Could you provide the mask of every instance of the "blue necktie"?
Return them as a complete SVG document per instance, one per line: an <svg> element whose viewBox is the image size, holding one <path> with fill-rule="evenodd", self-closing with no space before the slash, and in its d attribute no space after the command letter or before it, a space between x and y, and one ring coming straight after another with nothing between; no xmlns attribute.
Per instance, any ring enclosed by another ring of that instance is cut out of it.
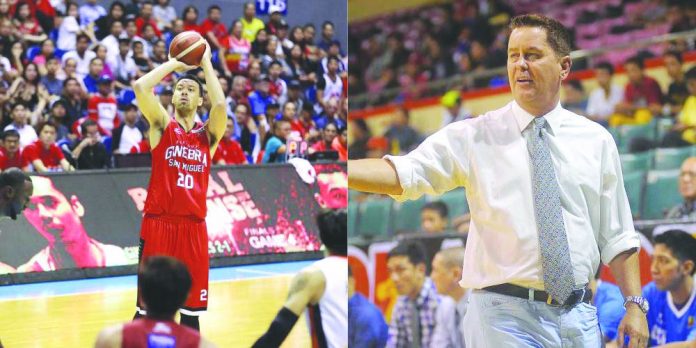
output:
<svg viewBox="0 0 696 348"><path fill-rule="evenodd" d="M538 229L545 290L559 303L563 303L568 299L574 288L574 279L568 243L562 215L559 186L546 139L547 135L544 129L546 121L543 117L537 117L534 121L533 134L531 142L530 154L533 166L533 195L537 227Z"/></svg>

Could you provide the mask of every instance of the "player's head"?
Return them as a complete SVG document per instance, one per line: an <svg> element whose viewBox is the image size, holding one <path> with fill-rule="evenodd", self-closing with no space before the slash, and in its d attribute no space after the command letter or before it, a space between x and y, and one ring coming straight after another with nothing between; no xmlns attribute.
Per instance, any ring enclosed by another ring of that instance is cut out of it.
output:
<svg viewBox="0 0 696 348"><path fill-rule="evenodd" d="M172 100L174 106L177 112L180 112L182 116L192 115L198 107L200 107L203 103L203 87L201 81L196 76L189 74L179 77L174 86L174 90Z"/></svg>
<svg viewBox="0 0 696 348"><path fill-rule="evenodd" d="M422 287L426 273L426 253L422 245L413 241L402 241L390 251L387 257L387 266L390 277L394 283L399 294L408 296L412 298L416 298Z"/></svg>
<svg viewBox="0 0 696 348"><path fill-rule="evenodd" d="M316 218L321 240L331 254L344 256L347 255L347 213L343 210L328 210L320 213Z"/></svg>
<svg viewBox="0 0 696 348"><path fill-rule="evenodd" d="M571 67L570 50L570 35L567 30L560 22L545 16L536 14L520 15L512 19L510 26L512 30L508 43L507 62L508 77L514 98L521 106L530 108L551 107L558 102L561 83L568 75Z"/></svg>
<svg viewBox="0 0 696 348"><path fill-rule="evenodd" d="M33 186L31 178L18 168L8 168L0 174L0 194L1 210L0 215L16 220L18 215L25 209L33 191Z"/></svg>
<svg viewBox="0 0 696 348"><path fill-rule="evenodd" d="M676 289L681 286L686 279L693 276L695 270L696 258L696 240L693 236L682 230L671 230L661 234L654 238L654 249L651 264L651 274L658 289L668 291Z"/></svg>
<svg viewBox="0 0 696 348"><path fill-rule="evenodd" d="M456 247L441 250L435 255L432 261L431 279L432 279L439 294L446 295L450 294L460 288L458 284L459 280L461 279L464 256L464 247Z"/></svg>
<svg viewBox="0 0 696 348"><path fill-rule="evenodd" d="M147 316L159 319L172 319L176 312L184 303L188 295L192 282L191 277L185 265L179 261L171 257L165 256L153 256L146 259L144 265L141 269L138 275L141 298L145 305L147 310Z"/></svg>
<svg viewBox="0 0 696 348"><path fill-rule="evenodd" d="M696 201L696 157L692 157L685 159L681 166L681 170L679 178L679 191L685 201L690 202Z"/></svg>
<svg viewBox="0 0 696 348"><path fill-rule="evenodd" d="M77 197L73 195L69 201L63 193L56 189L50 177L34 176L32 178L34 189L27 208L24 212L25 217L36 229L40 233L51 243L55 242L55 238L59 238L65 242L74 242L84 238L85 232L80 218L84 215L84 208Z"/></svg>
<svg viewBox="0 0 696 348"><path fill-rule="evenodd" d="M426 204L421 208L421 228L424 232L433 233L443 232L448 226L448 214L449 214L447 205L441 201L434 201Z"/></svg>

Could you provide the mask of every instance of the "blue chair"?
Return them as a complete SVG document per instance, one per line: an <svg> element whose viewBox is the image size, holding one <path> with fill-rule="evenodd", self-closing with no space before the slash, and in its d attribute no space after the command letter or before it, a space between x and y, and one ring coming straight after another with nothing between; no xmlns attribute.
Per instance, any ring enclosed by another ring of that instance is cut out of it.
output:
<svg viewBox="0 0 696 348"><path fill-rule="evenodd" d="M641 217L645 219L660 219L664 217L665 212L674 206L682 202L682 198L678 190L678 183L680 170L654 170L648 172L646 182L645 194L643 198L642 211Z"/></svg>

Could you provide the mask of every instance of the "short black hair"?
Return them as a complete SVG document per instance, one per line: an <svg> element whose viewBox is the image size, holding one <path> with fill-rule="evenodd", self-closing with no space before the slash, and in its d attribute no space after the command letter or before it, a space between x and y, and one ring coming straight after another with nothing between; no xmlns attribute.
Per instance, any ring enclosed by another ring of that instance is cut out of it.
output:
<svg viewBox="0 0 696 348"><path fill-rule="evenodd" d="M217 10L221 12L222 12L222 10L220 6L218 5L212 5L208 7L207 12L208 13L209 13L213 10Z"/></svg>
<svg viewBox="0 0 696 348"><path fill-rule="evenodd" d="M638 56L635 56L631 57L625 61L624 65L633 64L637 65L641 70L645 67L644 66L643 59L642 59Z"/></svg>
<svg viewBox="0 0 696 348"><path fill-rule="evenodd" d="M20 169L15 167L11 167L4 170L0 175L0 187L4 187L9 186L16 188L21 187L25 181L31 181L30 177Z"/></svg>
<svg viewBox="0 0 696 348"><path fill-rule="evenodd" d="M664 57L671 56L675 58L680 64L683 64L683 57L681 53L681 52L674 50L668 50L668 51L664 53Z"/></svg>
<svg viewBox="0 0 696 348"><path fill-rule="evenodd" d="M129 46L131 45L131 39L129 38L120 38L118 39L119 45L126 44Z"/></svg>
<svg viewBox="0 0 696 348"><path fill-rule="evenodd" d="M53 121L50 120L39 123L36 127L36 130L37 134L40 134L45 127L53 127L56 131L58 127L57 126Z"/></svg>
<svg viewBox="0 0 696 348"><path fill-rule="evenodd" d="M339 58L335 56L328 56L327 59L327 66L332 60L336 61L336 62L340 67L340 62L341 62Z"/></svg>
<svg viewBox="0 0 696 348"><path fill-rule="evenodd" d="M188 295L192 282L191 277L185 265L174 258L166 256L153 256L146 259L144 265L138 275L142 299L146 306L149 317L167 319L173 316L176 312L184 303Z"/></svg>
<svg viewBox="0 0 696 348"><path fill-rule="evenodd" d="M335 26L333 22L328 20L322 23L322 29L324 29L327 25L331 25L330 26L335 28Z"/></svg>
<svg viewBox="0 0 696 348"><path fill-rule="evenodd" d="M509 24L510 29L514 29L522 27L533 27L545 29L547 36L547 41L558 57L563 57L570 54L571 46L571 35L565 26L557 20L538 14L525 14L513 18Z"/></svg>
<svg viewBox="0 0 696 348"><path fill-rule="evenodd" d="M601 62L596 65L595 69L599 69L608 71L610 75L613 75L614 73L614 69L612 64L607 62Z"/></svg>
<svg viewBox="0 0 696 348"><path fill-rule="evenodd" d="M345 210L329 210L319 213L316 219L319 230L320 238L322 242L330 252L337 255L346 256L347 254L347 215Z"/></svg>
<svg viewBox="0 0 696 348"><path fill-rule="evenodd" d="M23 101L19 100L12 104L11 109L10 109L12 113L15 109L15 108L21 105L22 106L26 109L29 109L29 104Z"/></svg>
<svg viewBox="0 0 696 348"><path fill-rule="evenodd" d="M188 80L192 80L198 84L199 88L199 93L202 98L204 96L204 92L203 85L199 78L195 75L191 74L185 74L177 79L173 86L176 87L180 81L188 79Z"/></svg>
<svg viewBox="0 0 696 348"><path fill-rule="evenodd" d="M80 126L80 128L82 136L84 137L87 132L87 128L93 126L98 126L98 123L95 121L91 119L86 119Z"/></svg>
<svg viewBox="0 0 696 348"><path fill-rule="evenodd" d="M304 25L303 29L311 28L316 30L316 28L314 24L312 23L308 23Z"/></svg>
<svg viewBox="0 0 696 348"><path fill-rule="evenodd" d="M2 139L4 142L7 138L12 137L20 138L20 135L18 131L14 129L10 129L5 131L2 133Z"/></svg>
<svg viewBox="0 0 696 348"><path fill-rule="evenodd" d="M435 211L443 218L447 218L449 214L449 211L447 206L444 202L440 201L433 201L425 204L421 209L421 211L426 210L431 210Z"/></svg>
<svg viewBox="0 0 696 348"><path fill-rule="evenodd" d="M584 92L584 89L580 80L576 79L566 80L566 84L577 91Z"/></svg>
<svg viewBox="0 0 696 348"><path fill-rule="evenodd" d="M410 263L414 265L423 264L427 266L426 253L425 248L419 243L414 241L406 240L400 242L397 246L390 250L388 254L387 259L398 256L406 256L409 260Z"/></svg>
<svg viewBox="0 0 696 348"><path fill-rule="evenodd" d="M76 36L76 42L78 42L82 39L84 38L87 39L88 42L91 42L91 40L89 36L83 33L81 33Z"/></svg>
<svg viewBox="0 0 696 348"><path fill-rule="evenodd" d="M690 234L683 230L673 229L660 234L654 238L654 244L664 244L680 262L684 262L690 260L694 262L695 266L691 273L693 275L696 270L696 239Z"/></svg>
<svg viewBox="0 0 696 348"><path fill-rule="evenodd" d="M282 65L280 61L276 59L274 59L274 60L270 62L269 67L269 68L275 65L277 65L281 67L282 67Z"/></svg>

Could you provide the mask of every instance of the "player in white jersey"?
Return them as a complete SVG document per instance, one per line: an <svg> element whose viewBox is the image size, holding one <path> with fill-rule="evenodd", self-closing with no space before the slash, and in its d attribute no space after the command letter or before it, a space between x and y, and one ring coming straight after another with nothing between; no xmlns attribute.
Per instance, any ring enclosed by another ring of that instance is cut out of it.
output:
<svg viewBox="0 0 696 348"><path fill-rule="evenodd" d="M299 272L291 282L288 298L264 335L257 340L252 348L271 347L278 347L285 339L301 314L306 308L308 316L313 348L343 348L348 346L348 282L347 271L348 267L347 258L347 216L345 211L328 211L320 214L317 218L321 241L329 252L327 256Z"/></svg>

